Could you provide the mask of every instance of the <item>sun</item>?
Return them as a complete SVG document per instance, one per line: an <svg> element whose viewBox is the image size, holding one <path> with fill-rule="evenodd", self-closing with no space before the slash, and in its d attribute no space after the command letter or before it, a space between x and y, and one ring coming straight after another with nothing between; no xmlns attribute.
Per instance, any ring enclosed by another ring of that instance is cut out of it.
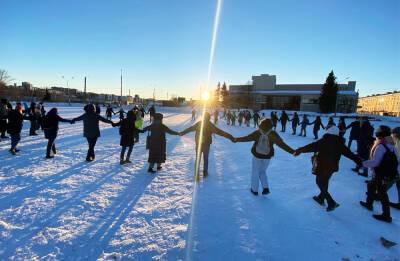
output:
<svg viewBox="0 0 400 261"><path fill-rule="evenodd" d="M202 100L204 101L208 101L210 98L210 93L208 91L204 91L201 96Z"/></svg>

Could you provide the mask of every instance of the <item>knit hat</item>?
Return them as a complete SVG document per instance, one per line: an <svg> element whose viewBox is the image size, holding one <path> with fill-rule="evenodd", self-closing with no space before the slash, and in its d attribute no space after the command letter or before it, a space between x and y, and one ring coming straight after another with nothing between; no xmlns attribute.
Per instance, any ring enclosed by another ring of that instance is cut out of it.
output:
<svg viewBox="0 0 400 261"><path fill-rule="evenodd" d="M326 130L326 134L335 135L335 136L339 136L339 128L336 126L332 126Z"/></svg>
<svg viewBox="0 0 400 261"><path fill-rule="evenodd" d="M393 133L396 137L400 137L400 127L396 127L392 129L392 135Z"/></svg>

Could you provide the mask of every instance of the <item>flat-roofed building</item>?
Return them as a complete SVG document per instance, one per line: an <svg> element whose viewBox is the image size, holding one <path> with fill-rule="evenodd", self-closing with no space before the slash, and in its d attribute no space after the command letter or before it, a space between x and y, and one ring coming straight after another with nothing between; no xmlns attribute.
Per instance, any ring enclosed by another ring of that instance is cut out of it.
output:
<svg viewBox="0 0 400 261"><path fill-rule="evenodd" d="M357 112L365 114L373 114L386 115L400 117L400 94L399 90L394 92L390 92L383 94L377 94L359 98Z"/></svg>
<svg viewBox="0 0 400 261"><path fill-rule="evenodd" d="M318 112L319 110L319 99L323 85L323 83L319 84L277 84L276 75L262 74L258 76L252 76L252 83L241 85L229 85L229 92L230 98L234 104L235 103L240 104L255 109L295 110ZM358 93L355 91L356 81L350 81L345 84L338 84L339 89L338 91L337 112L356 112Z"/></svg>

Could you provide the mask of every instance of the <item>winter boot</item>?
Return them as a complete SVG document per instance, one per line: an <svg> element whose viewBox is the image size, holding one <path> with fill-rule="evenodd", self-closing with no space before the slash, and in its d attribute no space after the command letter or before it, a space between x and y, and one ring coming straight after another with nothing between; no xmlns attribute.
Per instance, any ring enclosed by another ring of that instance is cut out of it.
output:
<svg viewBox="0 0 400 261"><path fill-rule="evenodd" d="M153 168L149 168L148 171L150 173L156 173L155 169L154 171Z"/></svg>
<svg viewBox="0 0 400 261"><path fill-rule="evenodd" d="M162 168L162 166L160 165L157 166L157 171L160 171Z"/></svg>
<svg viewBox="0 0 400 261"><path fill-rule="evenodd" d="M339 203L334 202L333 204L328 206L326 209L327 212L330 212L334 210L341 205L337 204Z"/></svg>
<svg viewBox="0 0 400 261"><path fill-rule="evenodd" d="M126 158L125 163L133 163L128 159L127 160Z"/></svg>
<svg viewBox="0 0 400 261"><path fill-rule="evenodd" d="M208 176L208 172L207 171L203 171L203 177L207 177Z"/></svg>
<svg viewBox="0 0 400 261"><path fill-rule="evenodd" d="M373 211L373 205L369 204L366 202L360 201L360 203L359 201L360 205L371 211Z"/></svg>
<svg viewBox="0 0 400 261"><path fill-rule="evenodd" d="M321 197L317 196L313 196L313 200L317 202L319 205L324 206L325 204L324 199Z"/></svg>
<svg viewBox="0 0 400 261"><path fill-rule="evenodd" d="M256 192L251 189L250 190L253 195L258 196L258 192Z"/></svg>
<svg viewBox="0 0 400 261"><path fill-rule="evenodd" d="M390 202L390 206L399 210L400 210L400 202L398 203L396 203Z"/></svg>
<svg viewBox="0 0 400 261"><path fill-rule="evenodd" d="M16 155L16 150L14 149L10 149L9 151L12 155Z"/></svg>
<svg viewBox="0 0 400 261"><path fill-rule="evenodd" d="M392 219L390 215L386 215L384 214L378 215L374 214L373 217L378 220L389 223L393 222L392 221Z"/></svg>
<svg viewBox="0 0 400 261"><path fill-rule="evenodd" d="M262 192L262 195L266 195L270 193L270 192L269 188L264 188Z"/></svg>
<svg viewBox="0 0 400 261"><path fill-rule="evenodd" d="M120 159L120 165L124 165L126 162L122 159Z"/></svg>

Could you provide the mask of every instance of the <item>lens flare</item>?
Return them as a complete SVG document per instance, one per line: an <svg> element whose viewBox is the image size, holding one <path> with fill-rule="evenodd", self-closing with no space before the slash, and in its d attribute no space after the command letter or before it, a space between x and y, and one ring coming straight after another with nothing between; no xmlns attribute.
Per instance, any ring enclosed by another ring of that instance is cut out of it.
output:
<svg viewBox="0 0 400 261"><path fill-rule="evenodd" d="M203 101L208 101L210 98L210 92L206 91L202 93L201 97Z"/></svg>

